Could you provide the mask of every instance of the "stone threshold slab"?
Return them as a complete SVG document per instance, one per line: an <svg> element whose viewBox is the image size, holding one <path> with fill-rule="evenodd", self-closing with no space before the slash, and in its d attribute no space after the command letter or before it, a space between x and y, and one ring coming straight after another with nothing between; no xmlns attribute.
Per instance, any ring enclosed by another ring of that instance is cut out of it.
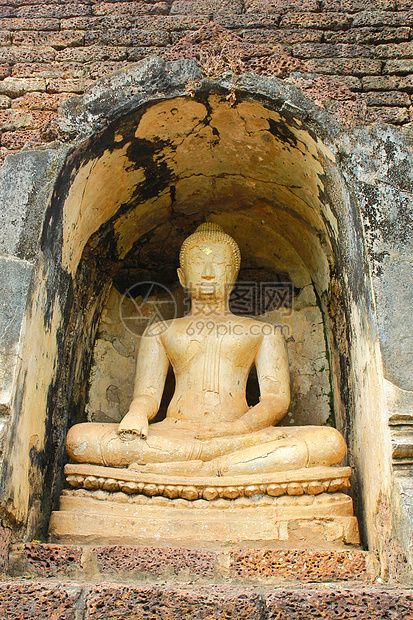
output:
<svg viewBox="0 0 413 620"><path fill-rule="evenodd" d="M281 582L317 582L358 581L371 582L377 577L378 563L374 554L354 548L339 549L302 549L290 548L278 549L263 545L250 548L224 547L219 549L146 545L59 545L32 542L14 545L10 552L8 574L15 577L74 579L83 580L104 580L155 583L163 582L172 583L192 582L201 584L212 583L274 584Z"/></svg>

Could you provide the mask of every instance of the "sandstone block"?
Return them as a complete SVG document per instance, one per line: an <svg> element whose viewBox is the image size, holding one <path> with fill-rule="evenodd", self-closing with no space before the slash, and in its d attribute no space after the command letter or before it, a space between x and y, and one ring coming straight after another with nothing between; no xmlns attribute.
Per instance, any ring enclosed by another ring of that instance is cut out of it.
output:
<svg viewBox="0 0 413 620"><path fill-rule="evenodd" d="M46 89L46 82L44 78L27 78L7 77L2 81L0 83L0 94L6 95L12 98L20 96L27 92L37 91L38 92L44 92Z"/></svg>
<svg viewBox="0 0 413 620"><path fill-rule="evenodd" d="M323 5L322 3L323 10L330 11L344 11L349 13L368 10L375 11L378 9L391 10L396 10L397 6L397 0L323 0Z"/></svg>
<svg viewBox="0 0 413 620"><path fill-rule="evenodd" d="M350 20L348 16L342 13L298 13L291 12L281 17L280 27L285 28L303 28L335 30L346 28L350 25Z"/></svg>
<svg viewBox="0 0 413 620"><path fill-rule="evenodd" d="M99 42L100 45L127 46L164 46L170 43L170 38L169 33L165 30L146 30L138 29L128 30L125 29L121 30L110 30L103 33L99 31L90 33L86 32L85 37L85 46Z"/></svg>
<svg viewBox="0 0 413 620"><path fill-rule="evenodd" d="M197 29L208 23L208 16L204 15L198 15L194 16L190 15L181 15L149 16L145 15L131 18L130 25L134 28L139 28L145 30L159 30L163 31L180 30L192 30ZM234 18L241 17L239 16L234 16Z"/></svg>
<svg viewBox="0 0 413 620"><path fill-rule="evenodd" d="M121 46L106 46L92 45L92 46L81 48L68 48L56 52L55 57L56 61L64 61L87 62L92 58L96 61L101 60L122 60L127 58L127 47Z"/></svg>
<svg viewBox="0 0 413 620"><path fill-rule="evenodd" d="M125 609L132 610L135 618L143 618L165 620L172 618L196 618L200 620L220 620L225 617L234 618L238 620L261 620L264 608L260 595L252 590L245 588L218 586L211 587L203 586L198 586L194 589L189 586L175 586L175 588L142 586L116 586L95 586L90 592L88 597L85 620L105 620L109 617L114 620L125 620Z"/></svg>
<svg viewBox="0 0 413 620"><path fill-rule="evenodd" d="M380 73L382 63L380 61L365 59L352 59L339 58L335 59L311 59L306 62L306 66L310 72L325 74L338 74L336 75L346 74L355 76L370 75Z"/></svg>
<svg viewBox="0 0 413 620"><path fill-rule="evenodd" d="M397 27L399 28L388 27L380 28L362 27L348 30L344 32L324 32L324 41L327 43L345 43L368 44L377 44L391 42L409 41L412 30L408 27Z"/></svg>
<svg viewBox="0 0 413 620"><path fill-rule="evenodd" d="M143 59L149 55L147 54L162 53L162 48L156 47L151 48L145 47L131 47L127 49L127 55L128 61L132 62L136 62Z"/></svg>
<svg viewBox="0 0 413 620"><path fill-rule="evenodd" d="M4 65L0 65L0 78L1 80L8 76L10 76L11 72L11 69L9 65L8 65L2 64Z"/></svg>
<svg viewBox="0 0 413 620"><path fill-rule="evenodd" d="M382 91L393 90L398 89L402 78L393 76L386 75L386 76L379 75L377 76L371 76L363 77L361 81L362 81L363 88L366 92L371 90L375 91L377 90Z"/></svg>
<svg viewBox="0 0 413 620"><path fill-rule="evenodd" d="M10 556L10 574L21 576L35 576L45 578L54 578L68 575L75 570L81 570L82 547L72 545L62 545L31 543L27 543L18 546L11 551Z"/></svg>
<svg viewBox="0 0 413 620"><path fill-rule="evenodd" d="M231 575L234 579L251 580L251 578L269 581L296 580L301 582L351 580L361 579L368 581L374 579L376 573L367 571L365 552L355 549L351 551L300 550L290 549L283 550L279 549L250 550L236 550L231 552L231 562L230 567Z"/></svg>
<svg viewBox="0 0 413 620"><path fill-rule="evenodd" d="M112 16L117 15L128 15L132 17L139 14L166 15L169 10L169 6L168 2L159 2L153 3L129 1L130 2L98 2L92 5L92 14L98 16L104 16L108 15Z"/></svg>
<svg viewBox="0 0 413 620"><path fill-rule="evenodd" d="M26 108L30 110L35 110L56 111L59 107L70 95L66 93L62 94L53 94L32 92L13 100L11 106L13 108Z"/></svg>
<svg viewBox="0 0 413 620"><path fill-rule="evenodd" d="M413 59L399 59L397 60L387 60L384 65L383 70L383 74L401 74L399 75L408 74L413 74Z"/></svg>
<svg viewBox="0 0 413 620"><path fill-rule="evenodd" d="M179 547L145 547L112 545L93 548L92 552L96 557L99 572L108 574L119 572L127 573L134 572L148 573L165 577L166 573L171 572L176 575L183 572L190 573L192 577L204 577L212 579L214 575L214 566L217 558L215 552L202 549L198 550Z"/></svg>
<svg viewBox="0 0 413 620"><path fill-rule="evenodd" d="M232 28L276 28L278 24L279 20L278 14L248 13L240 15L221 14L216 16L215 22L223 27L231 29Z"/></svg>
<svg viewBox="0 0 413 620"><path fill-rule="evenodd" d="M242 14L243 3L239 0L210 0L206 2L203 0L176 0L172 3L171 10L171 15L184 14L182 15L195 14L209 14L207 15L216 14Z"/></svg>
<svg viewBox="0 0 413 620"><path fill-rule="evenodd" d="M93 84L93 80L84 78L76 79L69 79L53 78L47 81L47 93L56 93L53 95L49 95L54 97L58 96L57 93L83 93L87 87Z"/></svg>
<svg viewBox="0 0 413 620"><path fill-rule="evenodd" d="M9 108L11 104L11 99L8 97L4 95L0 95L0 108L3 109Z"/></svg>
<svg viewBox="0 0 413 620"><path fill-rule="evenodd" d="M413 75L409 75L402 77L398 78L399 80L399 88L408 92L409 93L413 93Z"/></svg>
<svg viewBox="0 0 413 620"><path fill-rule="evenodd" d="M63 32L23 31L15 32L13 35L13 45L47 45L55 49L61 49L67 47L74 47L84 45L84 31L72 31L68 30Z"/></svg>
<svg viewBox="0 0 413 620"><path fill-rule="evenodd" d="M369 93L363 93L362 97L366 101L367 105L372 106L410 106L410 99L409 95L405 92L392 91L382 92L373 91Z"/></svg>
<svg viewBox="0 0 413 620"><path fill-rule="evenodd" d="M404 107L373 107L369 107L369 111L372 115L372 119L381 118L384 122L397 125L407 123L410 119L408 109Z"/></svg>
<svg viewBox="0 0 413 620"><path fill-rule="evenodd" d="M59 20L47 18L43 19L31 18L33 19L19 18L15 18L9 19L5 18L0 20L0 29L13 31L20 30L32 30L36 31L43 30L50 31L59 30L60 26Z"/></svg>
<svg viewBox="0 0 413 620"><path fill-rule="evenodd" d="M0 6L0 18L9 17L16 17L17 15L17 11L15 7L11 6L2 6L4 5Z"/></svg>
<svg viewBox="0 0 413 620"><path fill-rule="evenodd" d="M0 526L0 573L3 573L7 567L8 559L9 546L11 541L11 532L10 528Z"/></svg>
<svg viewBox="0 0 413 620"><path fill-rule="evenodd" d="M87 76L94 80L99 79L108 75L114 72L122 69L128 67L128 63L127 59L122 61L113 61L93 62L87 65ZM131 61L131 52L138 48L128 48L128 57ZM140 48L138 49L145 50L142 54L141 58L143 58L148 51L146 48Z"/></svg>
<svg viewBox="0 0 413 620"><path fill-rule="evenodd" d="M353 91L357 91L362 90L362 84L361 79L353 76L340 75L342 76L330 76L334 79L346 85L349 89Z"/></svg>
<svg viewBox="0 0 413 620"><path fill-rule="evenodd" d="M5 110L0 110L0 122L2 125L4 131L14 131L20 129L42 129L53 119L55 115L53 112L39 111L31 111L15 109L9 109Z"/></svg>
<svg viewBox="0 0 413 620"><path fill-rule="evenodd" d="M318 4L317 0L246 0L245 5L246 12L249 13L259 12L264 14L271 13L278 13L280 14L295 10L302 11L318 11Z"/></svg>
<svg viewBox="0 0 413 620"><path fill-rule="evenodd" d="M23 618L27 620L37 620L44 618L50 620L74 620L78 617L76 607L81 591L80 587L72 586L66 588L58 583L51 584L29 583L21 581L0 582L0 617L9 620L18 620Z"/></svg>
<svg viewBox="0 0 413 620"><path fill-rule="evenodd" d="M16 131L5 131L1 134L0 139L1 146L13 151L19 150L26 146L34 147L42 143L41 133L40 130L20 130Z"/></svg>
<svg viewBox="0 0 413 620"><path fill-rule="evenodd" d="M81 30L100 29L105 30L109 28L126 28L131 27L131 22L130 18L123 16L118 16L110 17L112 16L98 17L85 16L83 17L77 17L66 19L62 19L60 22L61 30Z"/></svg>
<svg viewBox="0 0 413 620"><path fill-rule="evenodd" d="M397 44L392 44L378 45L376 48L377 55L382 58L413 58L413 42L405 42Z"/></svg>
<svg viewBox="0 0 413 620"><path fill-rule="evenodd" d="M365 46L346 44L339 44L309 43L300 44L294 45L292 51L294 56L301 58L321 58L342 57L346 58L357 57L373 57L373 51L369 48Z"/></svg>
<svg viewBox="0 0 413 620"><path fill-rule="evenodd" d="M34 77L32 76L48 78L78 78L85 75L85 67L80 63L68 62L40 63L17 63L13 65L12 72L12 77Z"/></svg>
<svg viewBox="0 0 413 620"><path fill-rule="evenodd" d="M29 46L14 46L10 47L0 47L0 62L8 63L23 62L45 62L54 60L56 52L53 48L46 46L33 47Z"/></svg>
<svg viewBox="0 0 413 620"><path fill-rule="evenodd" d="M377 11L362 11L355 14L352 19L352 26L359 26L382 27L387 25L390 26L409 26L413 25L413 11L403 12Z"/></svg>
<svg viewBox="0 0 413 620"><path fill-rule="evenodd" d="M11 42L11 33L7 31L0 31L0 45L9 45Z"/></svg>
<svg viewBox="0 0 413 620"><path fill-rule="evenodd" d="M317 615L328 618L357 618L361 620L383 619L393 613L404 620L411 620L413 616L410 610L413 599L411 592L407 590L401 591L396 589L388 591L376 588L355 586L346 588L332 586L328 586L322 590L314 588L299 589L294 591L279 590L266 595L266 606L269 620L299 620Z"/></svg>
<svg viewBox="0 0 413 620"><path fill-rule="evenodd" d="M61 4L44 3L29 5L23 5L17 9L17 15L21 18L31 19L33 18L38 19L43 17L46 18L61 18L82 15L89 15L91 12L91 6L86 3L73 3L72 2Z"/></svg>
<svg viewBox="0 0 413 620"><path fill-rule="evenodd" d="M320 42L322 38L322 31L307 30L288 30L276 29L272 30L256 29L255 30L249 29L241 32L244 39L252 43L281 43L290 44L306 42Z"/></svg>

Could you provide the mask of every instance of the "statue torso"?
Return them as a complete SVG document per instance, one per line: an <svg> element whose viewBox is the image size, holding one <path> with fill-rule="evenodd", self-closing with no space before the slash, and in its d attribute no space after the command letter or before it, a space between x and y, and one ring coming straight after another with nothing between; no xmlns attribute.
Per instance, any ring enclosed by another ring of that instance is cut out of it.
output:
<svg viewBox="0 0 413 620"><path fill-rule="evenodd" d="M241 417L248 409L245 393L249 372L254 361L262 339L262 323L246 318L231 315L220 318L202 318L186 317L175 321L161 338L162 343L173 368L176 380L176 389L168 409L167 417L190 422L201 423L206 426L225 421L232 421Z"/></svg>

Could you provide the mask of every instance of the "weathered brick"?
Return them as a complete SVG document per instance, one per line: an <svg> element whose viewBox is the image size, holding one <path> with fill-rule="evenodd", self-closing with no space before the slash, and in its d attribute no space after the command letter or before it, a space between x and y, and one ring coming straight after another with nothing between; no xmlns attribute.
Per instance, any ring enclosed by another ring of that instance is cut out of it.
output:
<svg viewBox="0 0 413 620"><path fill-rule="evenodd" d="M36 5L23 6L17 9L17 13L18 17L25 18L35 18L37 19L42 17L49 18L64 18L82 15L87 15L91 14L91 6L88 4L73 3L59 4L45 4L41 3Z"/></svg>
<svg viewBox="0 0 413 620"><path fill-rule="evenodd" d="M408 10L412 8L412 5L411 0L397 0L397 6L398 10Z"/></svg>
<svg viewBox="0 0 413 620"><path fill-rule="evenodd" d="M400 77L399 80L399 89L404 90L409 93L413 93L413 75L406 75L408 76Z"/></svg>
<svg viewBox="0 0 413 620"><path fill-rule="evenodd" d="M46 82L44 78L22 78L8 77L0 82L0 93L12 97L18 97L27 92L37 91L38 92L44 92L46 89Z"/></svg>
<svg viewBox="0 0 413 620"><path fill-rule="evenodd" d="M367 57L371 58L374 54L370 48L363 46L348 44L339 44L309 43L305 43L303 44L298 44L293 46L293 55L300 58L321 58L342 57L346 58L357 57Z"/></svg>
<svg viewBox="0 0 413 620"><path fill-rule="evenodd" d="M33 93L35 92L26 94L22 97L12 100L11 107L14 108L26 108L31 110L57 111L64 101L71 97L71 93L50 94L46 93Z"/></svg>
<svg viewBox="0 0 413 620"><path fill-rule="evenodd" d="M44 578L51 578L62 577L77 571L82 570L81 561L83 548L75 545L64 545L37 543L28 543L15 546L11 551L9 563L9 570L12 575L29 575ZM37 134L40 141L47 141L41 132ZM4 142L4 146L11 147Z"/></svg>
<svg viewBox="0 0 413 620"><path fill-rule="evenodd" d="M403 78L391 76L368 76L361 79L364 90L368 91L373 90L394 90L398 88L402 79Z"/></svg>
<svg viewBox="0 0 413 620"><path fill-rule="evenodd" d="M376 48L377 55L382 58L413 58L413 42L403 42L405 43L382 45L378 45Z"/></svg>
<svg viewBox="0 0 413 620"><path fill-rule="evenodd" d="M0 95L0 109L6 109L10 107L11 105L11 99L8 97L4 95ZM1 563L1 555L0 557L0 565ZM0 567L0 571L1 573L1 569Z"/></svg>
<svg viewBox="0 0 413 620"><path fill-rule="evenodd" d="M103 33L99 31L86 32L85 37L85 45L99 43L99 45L128 46L164 46L170 44L170 36L168 31L162 30L147 30L136 29L132 30L110 30Z"/></svg>
<svg viewBox="0 0 413 620"><path fill-rule="evenodd" d="M11 67L7 64L4 63L0 64L0 79L3 79L8 76L11 75Z"/></svg>
<svg viewBox="0 0 413 620"><path fill-rule="evenodd" d="M12 62L10 63L26 61L27 62L42 62L54 60L56 52L53 48L46 46L39 47L19 46L15 46L11 47L0 47L0 62Z"/></svg>
<svg viewBox="0 0 413 620"><path fill-rule="evenodd" d="M92 80L100 79L116 71L124 69L128 66L129 62L127 59L122 61L113 61L93 62L87 65L87 74ZM149 51L145 48L139 48L146 51L141 52L143 58ZM130 48L129 53L134 48Z"/></svg>
<svg viewBox="0 0 413 620"><path fill-rule="evenodd" d="M13 35L13 45L41 45L45 44L56 49L62 49L66 47L74 47L84 45L84 31L72 31L68 30L63 32L25 31L15 32Z"/></svg>
<svg viewBox="0 0 413 620"><path fill-rule="evenodd" d="M4 527L0 525L0 573L4 572L7 566L9 547L11 540L12 535L10 528ZM8 107L5 100L2 101L0 97L0 107L4 108Z"/></svg>
<svg viewBox="0 0 413 620"><path fill-rule="evenodd" d="M91 85L94 80L84 78L76 79L66 79L54 78L47 81L47 92L52 93L84 93L85 89Z"/></svg>
<svg viewBox="0 0 413 620"><path fill-rule="evenodd" d="M210 15L215 14L242 14L243 5L241 0L208 0L208 3L203 0L175 0L172 4L170 11L171 15L176 14L206 14Z"/></svg>
<svg viewBox="0 0 413 620"><path fill-rule="evenodd" d="M0 18L9 17L16 17L17 15L17 11L15 7L11 6L0 6Z"/></svg>
<svg viewBox="0 0 413 620"><path fill-rule="evenodd" d="M165 30L169 31L174 30L196 30L208 23L208 16L202 15L193 16L189 15L169 16L144 16L134 17L131 21L131 27L147 30Z"/></svg>
<svg viewBox="0 0 413 620"><path fill-rule="evenodd" d="M407 108L403 107L369 107L369 111L372 115L372 118L376 117L381 118L384 122L398 125L403 123L409 122L410 118L409 113Z"/></svg>
<svg viewBox="0 0 413 620"><path fill-rule="evenodd" d="M263 605L260 594L251 589L220 586L215 586L214 589L200 586L193 588L186 586L165 587L137 586L98 585L91 589L88 597L85 620L105 620L109 617L113 620L123 620L127 618L144 618L150 620L165 620L175 618L195 618L213 620L225 618L237 618L237 620L258 620L263 617ZM129 616L125 616L125 610L133 610Z"/></svg>
<svg viewBox="0 0 413 620"><path fill-rule="evenodd" d="M333 74L332 78L345 84L350 90L355 91L360 91L362 90L362 86L361 79L353 76L345 76L347 75L335 76Z"/></svg>
<svg viewBox="0 0 413 620"><path fill-rule="evenodd" d="M72 61L85 62L89 61L93 58L95 60L121 60L127 58L126 47L116 46L106 46L92 45L92 46L81 48L67 48L63 50L57 51L55 57L57 61Z"/></svg>
<svg viewBox="0 0 413 620"><path fill-rule="evenodd" d="M323 0L322 5L323 10L330 11L330 10L335 11L356 12L365 10L376 11L377 9L394 10L397 8L397 0Z"/></svg>
<svg viewBox="0 0 413 620"><path fill-rule="evenodd" d="M33 18L29 19L22 19L14 18L10 19L4 18L6 19L0 19L0 29L3 30L15 31L22 30L32 30L36 31L41 30L54 31L54 30L58 31L60 28L60 24L58 19L37 19Z"/></svg>
<svg viewBox="0 0 413 620"><path fill-rule="evenodd" d="M48 111L30 111L10 108L6 110L0 110L0 121L3 131L13 131L21 129L39 129L43 130L48 123L55 117L55 113Z"/></svg>
<svg viewBox="0 0 413 620"><path fill-rule="evenodd" d="M383 74L408 74L413 73L413 59L403 59L399 60L389 60L385 62L383 69Z"/></svg>
<svg viewBox="0 0 413 620"><path fill-rule="evenodd" d="M101 17L94 17L87 16L83 17L77 17L66 19L62 19L60 22L60 26L62 30L85 30L102 28L103 31L109 28L125 28L132 27L132 22L129 17L121 16L109 17L111 16Z"/></svg>
<svg viewBox="0 0 413 620"><path fill-rule="evenodd" d="M307 69L311 72L323 74L352 75L356 76L369 75L380 73L382 63L380 61L368 59L350 59L339 58L335 59L311 59L306 62Z"/></svg>
<svg viewBox="0 0 413 620"><path fill-rule="evenodd" d="M395 26L413 26L413 11L405 12L375 11L363 11L353 16L352 26L365 26L372 27Z"/></svg>
<svg viewBox="0 0 413 620"><path fill-rule="evenodd" d="M320 42L323 34L322 31L304 30L283 30L279 29L275 30L260 30L249 30L241 31L240 33L245 40L252 43L281 43L290 44L306 42Z"/></svg>
<svg viewBox="0 0 413 620"><path fill-rule="evenodd" d="M66 62L53 62L49 63L17 63L13 65L12 72L13 77L29 77L33 76L51 78L55 77L66 78L79 78L84 76L86 71L85 66L80 63Z"/></svg>
<svg viewBox="0 0 413 620"><path fill-rule="evenodd" d="M10 620L38 620L42 619L55 620L75 620L77 616L76 604L80 597L81 591L80 587L71 586L66 589L59 583L46 584L30 583L23 581L0 582L0 618Z"/></svg>
<svg viewBox="0 0 413 620"><path fill-rule="evenodd" d="M246 0L245 7L247 13L259 12L264 14L269 13L284 13L295 10L302 11L318 11L318 4L317 0Z"/></svg>
<svg viewBox="0 0 413 620"><path fill-rule="evenodd" d="M11 42L11 33L8 31L0 31L0 45L9 45Z"/></svg>
<svg viewBox="0 0 413 620"><path fill-rule="evenodd" d="M397 106L401 107L403 106L407 107L410 106L410 99L409 95L405 92L389 91L384 92L376 91L367 93L363 93L362 96L368 106Z"/></svg>
<svg viewBox="0 0 413 620"><path fill-rule="evenodd" d="M365 27L361 27L348 30L344 32L325 32L324 37L324 41L327 43L338 43L377 44L389 42L397 42L406 41L410 39L412 33L412 29L408 27L401 27L397 28L387 27L377 29Z"/></svg>
<svg viewBox="0 0 413 620"><path fill-rule="evenodd" d="M280 27L285 28L303 28L335 30L349 27L350 23L350 19L346 14L338 13L295 13L291 12L282 17L280 23Z"/></svg>
<svg viewBox="0 0 413 620"><path fill-rule="evenodd" d="M145 58L148 54L152 54L161 53L165 48L155 47L150 48L146 47L129 47L124 49L128 50L127 51L127 55L128 61L133 62L137 62Z"/></svg>
<svg viewBox="0 0 413 620"><path fill-rule="evenodd" d="M279 21L279 16L276 14L248 13L249 14L235 15L224 14L216 16L215 22L223 27L231 29L234 28L267 28L269 27L276 28Z"/></svg>
<svg viewBox="0 0 413 620"><path fill-rule="evenodd" d="M157 2L153 4L144 2L124 2L97 2L92 7L92 14L97 16L110 15L112 16L117 15L127 15L134 16L138 14L156 14L160 15L162 14L166 15L169 10L169 4L166 2Z"/></svg>

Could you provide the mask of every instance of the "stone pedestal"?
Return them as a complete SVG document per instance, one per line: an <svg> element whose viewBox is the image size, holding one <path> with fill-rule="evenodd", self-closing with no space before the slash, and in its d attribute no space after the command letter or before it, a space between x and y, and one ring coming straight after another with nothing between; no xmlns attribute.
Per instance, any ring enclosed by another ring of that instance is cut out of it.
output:
<svg viewBox="0 0 413 620"><path fill-rule="evenodd" d="M150 544L161 541L174 545L197 543L204 545L222 545L257 542L312 548L327 548L359 543L358 524L354 516L351 498L339 490L348 487L349 468L314 468L261 476L249 476L247 480L223 477L184 479L162 477L125 470L85 465L67 465L66 472L68 481L73 487L64 491L60 501L60 510L52 513L49 530L51 542L73 542L115 544ZM207 501L206 496L216 497Z"/></svg>

